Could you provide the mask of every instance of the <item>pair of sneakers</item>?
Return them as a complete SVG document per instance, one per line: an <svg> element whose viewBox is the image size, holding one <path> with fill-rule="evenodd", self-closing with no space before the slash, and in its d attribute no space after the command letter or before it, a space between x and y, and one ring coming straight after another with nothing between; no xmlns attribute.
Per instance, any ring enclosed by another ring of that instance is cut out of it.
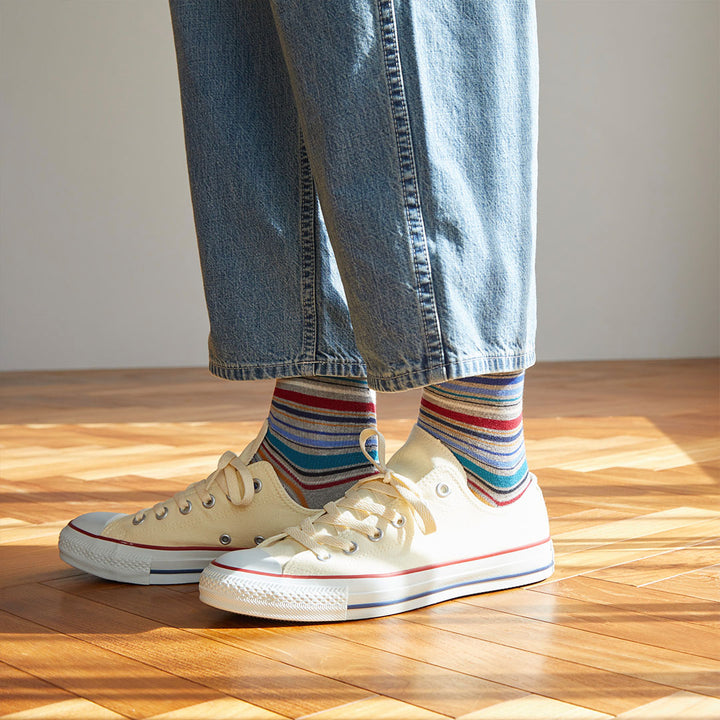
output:
<svg viewBox="0 0 720 720"><path fill-rule="evenodd" d="M520 499L502 508L489 506L469 489L463 467L445 445L415 425L405 445L385 464L384 438L372 427L360 434L360 447L377 472L353 485L344 496L320 509L307 509L290 498L269 462L251 462L267 430L264 425L258 436L239 456L226 451L213 474L153 507L129 516L98 512L78 516L62 530L59 540L60 557L68 564L103 578L138 584L173 584L199 581L200 599L215 607L242 614L288 621L320 622L367 618L393 614L462 596L530 584L549 577L553 570L553 550L543 496L534 477ZM364 446L371 436L377 436L379 461L370 456Z"/></svg>

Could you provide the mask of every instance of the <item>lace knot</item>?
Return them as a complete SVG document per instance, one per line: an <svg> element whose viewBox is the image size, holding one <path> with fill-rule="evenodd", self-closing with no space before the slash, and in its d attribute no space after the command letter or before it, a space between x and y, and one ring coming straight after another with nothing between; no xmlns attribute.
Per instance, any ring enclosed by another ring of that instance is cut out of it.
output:
<svg viewBox="0 0 720 720"><path fill-rule="evenodd" d="M380 480L385 484L391 487L410 507L419 523L421 531L426 534L436 531L436 523L425 501L419 496L416 483L388 467L385 462L386 447L384 436L374 427L368 427L361 432L359 439L361 450L370 463L377 469L378 475L365 478L359 481L357 486L367 483ZM367 441L373 437L377 439L378 451L378 457L376 460L367 450Z"/></svg>
<svg viewBox="0 0 720 720"><path fill-rule="evenodd" d="M202 484L204 485L204 490L209 491L212 485L217 483L221 478L224 482L226 495L233 505L248 505L254 497L254 480L248 468L236 454L231 451L226 451L219 459L217 467Z"/></svg>

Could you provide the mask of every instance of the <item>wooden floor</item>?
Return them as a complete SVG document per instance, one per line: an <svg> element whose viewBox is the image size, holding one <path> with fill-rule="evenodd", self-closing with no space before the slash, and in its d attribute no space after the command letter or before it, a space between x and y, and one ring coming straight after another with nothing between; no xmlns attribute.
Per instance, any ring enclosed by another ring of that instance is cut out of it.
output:
<svg viewBox="0 0 720 720"><path fill-rule="evenodd" d="M718 362L702 361L542 364L527 372L526 431L529 458L549 501L558 566L552 579L529 588L477 596L389 618L341 624L294 626L233 616L199 603L195 586L141 587L102 582L64 565L56 555L57 532L72 517L90 510L136 511L209 474L221 450L240 448L255 435L272 387L269 383L232 383L212 378L202 369L4 374L0 391L2 446L0 466L0 718L173 718L189 720L234 718L409 719L451 717L517 720L616 718L651 719L720 719L720 456ZM413 422L418 392L382 395L380 423L392 450L400 444Z"/></svg>

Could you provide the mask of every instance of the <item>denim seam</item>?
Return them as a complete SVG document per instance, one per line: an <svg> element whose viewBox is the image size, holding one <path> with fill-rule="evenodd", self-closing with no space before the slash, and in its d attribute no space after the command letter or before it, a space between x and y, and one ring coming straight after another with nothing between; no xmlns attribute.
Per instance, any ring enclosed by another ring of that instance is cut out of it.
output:
<svg viewBox="0 0 720 720"><path fill-rule="evenodd" d="M367 374L363 359L300 361L292 361L268 363L230 364L211 359L209 365L210 373L228 380L252 380L305 375L359 377L367 376L368 382L373 389L386 392L402 391L444 381L448 379L525 369L533 365L536 359L534 347L525 352L512 355L480 355L391 375L379 376Z"/></svg>
<svg viewBox="0 0 720 720"><path fill-rule="evenodd" d="M262 379L274 379L286 377L314 376L366 377L366 369L363 360L353 361L293 361L278 363L260 363L241 365L230 365L210 360L209 367L211 374L225 379L239 381L246 381Z"/></svg>
<svg viewBox="0 0 720 720"><path fill-rule="evenodd" d="M302 133L299 129L299 159L300 227L301 261L301 300L303 321L301 354L307 357L314 358L316 354L317 332L316 296L315 289L316 284L315 231L315 186Z"/></svg>
<svg viewBox="0 0 720 720"><path fill-rule="evenodd" d="M449 379L526 369L536 363L536 354L534 348L525 352L512 355L480 355L422 368L411 370L398 374L383 376L368 374L368 382L371 388L383 392L402 391L431 384L436 384ZM440 371L437 378L432 376L436 371Z"/></svg>
<svg viewBox="0 0 720 720"><path fill-rule="evenodd" d="M351 366L358 365L364 365L364 361L360 358L355 360L351 359L329 360L294 360L278 362L260 363L239 363L235 364L227 363L215 360L211 360L209 364L214 367L229 370L251 370L255 368L264 369L289 366L316 365L347 365Z"/></svg>
<svg viewBox="0 0 720 720"><path fill-rule="evenodd" d="M425 330L425 345L428 357L445 359L438 314L434 293L427 241L419 194L416 166L403 80L393 0L378 0L383 56L398 158L403 202L412 249L418 301Z"/></svg>

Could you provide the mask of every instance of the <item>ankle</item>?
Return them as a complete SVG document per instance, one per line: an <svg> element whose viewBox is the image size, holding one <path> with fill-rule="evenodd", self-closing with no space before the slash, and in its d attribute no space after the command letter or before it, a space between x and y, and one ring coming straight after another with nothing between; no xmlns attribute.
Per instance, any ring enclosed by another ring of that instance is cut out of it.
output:
<svg viewBox="0 0 720 720"><path fill-rule="evenodd" d="M271 463L289 494L298 502L308 507L321 507L328 502L342 496L346 490L361 478L372 474L373 469L359 450L358 437L362 428L376 425L374 393L361 378L291 378L277 381L268 418L268 431L257 452L256 458Z"/></svg>

